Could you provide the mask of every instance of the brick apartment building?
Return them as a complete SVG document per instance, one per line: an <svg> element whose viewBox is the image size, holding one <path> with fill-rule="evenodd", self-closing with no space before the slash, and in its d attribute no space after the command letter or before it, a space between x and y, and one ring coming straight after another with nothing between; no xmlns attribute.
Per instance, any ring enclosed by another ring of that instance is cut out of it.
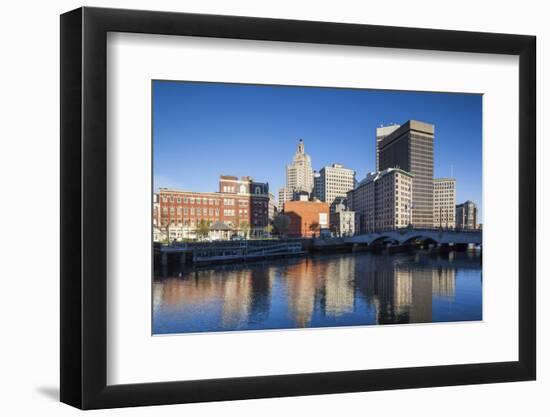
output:
<svg viewBox="0 0 550 417"><path fill-rule="evenodd" d="M221 222L228 226L236 233L258 236L264 233L264 229L268 224L269 202L269 188L268 183L258 182L249 177L241 177L222 175L219 180L219 192L196 192L162 188L154 199L153 211L154 216L153 221L164 234L168 231L170 240L196 237L196 227L202 220L210 224Z"/></svg>
<svg viewBox="0 0 550 417"><path fill-rule="evenodd" d="M288 237L310 237L319 236L322 229L329 229L329 213L330 209L328 204L317 200L318 201L288 201L284 203L284 214L290 218L289 232Z"/></svg>

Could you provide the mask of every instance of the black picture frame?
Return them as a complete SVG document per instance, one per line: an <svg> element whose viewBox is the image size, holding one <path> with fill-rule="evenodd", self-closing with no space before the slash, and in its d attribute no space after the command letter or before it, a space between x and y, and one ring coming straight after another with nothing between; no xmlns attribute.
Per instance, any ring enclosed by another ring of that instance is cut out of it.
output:
<svg viewBox="0 0 550 417"><path fill-rule="evenodd" d="M163 12L94 8L84 7L61 15L61 214L61 401L79 408L88 409L321 394L533 380L536 376L536 100L536 38L532 36L288 20ZM519 294L519 361L506 362L265 376L107 386L107 248L107 170L106 49L108 32L121 32L329 44L515 55L519 57Z"/></svg>

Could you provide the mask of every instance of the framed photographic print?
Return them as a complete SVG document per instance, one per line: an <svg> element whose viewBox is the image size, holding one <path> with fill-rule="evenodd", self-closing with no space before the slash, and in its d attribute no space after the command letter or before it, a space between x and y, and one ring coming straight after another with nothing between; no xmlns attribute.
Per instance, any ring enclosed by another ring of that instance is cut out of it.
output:
<svg viewBox="0 0 550 417"><path fill-rule="evenodd" d="M535 258L536 236L535 181L535 37L527 36L258 18L92 8L82 8L61 15L61 401L85 409L531 380L536 376Z"/></svg>

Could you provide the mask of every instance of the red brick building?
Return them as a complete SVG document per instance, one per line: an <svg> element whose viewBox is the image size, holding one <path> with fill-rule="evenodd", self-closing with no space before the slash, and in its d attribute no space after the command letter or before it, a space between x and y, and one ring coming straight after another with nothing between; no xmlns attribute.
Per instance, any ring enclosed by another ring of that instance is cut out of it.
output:
<svg viewBox="0 0 550 417"><path fill-rule="evenodd" d="M153 219L157 221L160 230L170 235L169 240L196 237L196 227L202 220L212 224L219 221L230 227L236 233L258 236L263 233L265 228L268 224L269 196L268 184L254 181L249 177L221 176L219 182L219 192L196 192L162 188L158 192L158 206L154 206L154 210L158 210L158 215Z"/></svg>
<svg viewBox="0 0 550 417"><path fill-rule="evenodd" d="M321 229L325 229L329 228L329 213L330 209L328 204L320 201L288 201L284 203L284 214L290 218L289 232L288 237L315 237L320 235Z"/></svg>

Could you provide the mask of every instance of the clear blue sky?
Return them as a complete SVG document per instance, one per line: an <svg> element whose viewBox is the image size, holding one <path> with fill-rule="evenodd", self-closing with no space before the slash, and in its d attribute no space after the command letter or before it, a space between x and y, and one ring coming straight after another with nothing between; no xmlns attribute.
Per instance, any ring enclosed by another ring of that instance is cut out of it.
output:
<svg viewBox="0 0 550 417"><path fill-rule="evenodd" d="M457 203L470 199L477 204L482 219L482 95L353 89L248 85L215 83L153 81L153 121L154 187L171 187L195 191L217 191L219 174L242 176L249 175L257 180L270 182L270 191L277 195L278 188L285 185L285 166L291 162L299 138L303 138L306 151L311 157L314 170L337 162L355 170L358 181L375 168L375 128L392 122L401 124L410 118L435 124L434 156L436 177L449 177L453 166L453 175L457 180Z"/></svg>

